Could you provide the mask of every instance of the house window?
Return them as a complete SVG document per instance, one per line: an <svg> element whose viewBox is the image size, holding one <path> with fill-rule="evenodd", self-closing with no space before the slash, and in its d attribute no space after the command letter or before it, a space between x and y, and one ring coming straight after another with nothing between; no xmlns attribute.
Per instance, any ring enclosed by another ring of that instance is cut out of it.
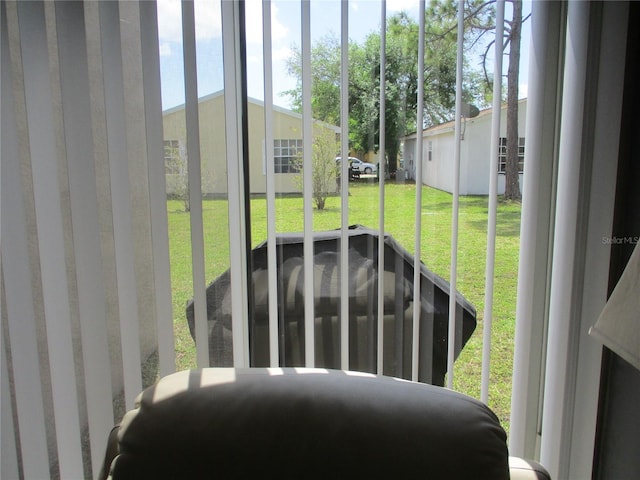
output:
<svg viewBox="0 0 640 480"><path fill-rule="evenodd" d="M428 161L432 161L433 157L433 143L434 142L430 141L428 143L428 156L427 154Z"/></svg>
<svg viewBox="0 0 640 480"><path fill-rule="evenodd" d="M302 153L303 143L302 139L276 139L274 142L274 169L275 173L296 173L300 171L299 167L300 157Z"/></svg>
<svg viewBox="0 0 640 480"><path fill-rule="evenodd" d="M506 169L507 147L507 141L506 137L500 137L499 141L498 158L499 163L498 168L498 173L505 173ZM523 173L524 167L525 137L520 137L518 141L518 169L519 173Z"/></svg>
<svg viewBox="0 0 640 480"><path fill-rule="evenodd" d="M165 174L182 174L186 162L182 157L180 150L180 144L179 140L164 140L164 156Z"/></svg>

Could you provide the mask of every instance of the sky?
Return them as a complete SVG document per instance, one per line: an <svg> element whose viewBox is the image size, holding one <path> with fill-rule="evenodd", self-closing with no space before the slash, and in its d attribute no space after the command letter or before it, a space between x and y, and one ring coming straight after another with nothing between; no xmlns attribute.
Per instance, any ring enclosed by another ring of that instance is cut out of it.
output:
<svg viewBox="0 0 640 480"><path fill-rule="evenodd" d="M184 104L184 83L182 61L181 0L158 0L158 18L163 110ZM198 95L202 96L221 90L223 85L220 0L194 0L198 80ZM274 103L285 108L290 107L289 99L283 92L295 86L295 79L286 74L286 60L291 54L291 47L301 44L300 5L299 0L274 0L272 4L272 40ZM263 100L262 29L262 0L246 0L248 96ZM360 43L370 32L379 31L381 23L381 4L379 0L351 0L349 4L349 39ZM340 0L312 0L311 5L311 43L326 35L332 34L339 38L340 30ZM418 18L418 0L387 0L386 5L387 17L404 10L413 18ZM526 97L527 52L530 21L526 22L523 31L520 97ZM529 1L524 3L525 15L530 9Z"/></svg>

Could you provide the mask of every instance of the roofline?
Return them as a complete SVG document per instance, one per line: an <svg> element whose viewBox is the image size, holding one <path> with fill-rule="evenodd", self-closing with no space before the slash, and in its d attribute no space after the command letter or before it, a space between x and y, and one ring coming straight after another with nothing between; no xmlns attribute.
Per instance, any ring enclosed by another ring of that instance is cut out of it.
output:
<svg viewBox="0 0 640 480"><path fill-rule="evenodd" d="M292 116L299 119L303 118L302 114L280 106L273 105L273 110L277 112ZM198 98L198 104L203 103L224 95L224 90L220 90ZM184 103L165 110L161 113L164 115L174 113L185 109L185 105ZM313 119L314 122L335 131L337 134L341 131L340 127L330 124L326 122ZM249 103L264 107L264 101L247 96Z"/></svg>
<svg viewBox="0 0 640 480"><path fill-rule="evenodd" d="M198 103L202 103L206 101L211 100L215 98L223 95L224 90L220 90L198 98ZM186 105L187 104L183 103L178 105L162 111L163 116L166 114L174 113L178 111L186 109Z"/></svg>
<svg viewBox="0 0 640 480"><path fill-rule="evenodd" d="M423 136L429 134L433 132L443 133L448 132L454 130L455 121L451 120L437 125L432 126L422 130ZM478 115L473 118L483 117L491 113L494 108L490 107L480 111ZM403 139L411 139L417 137L417 131L412 133L404 136ZM518 104L526 103L527 97L518 100ZM505 101L501 106L501 111L507 107L507 103Z"/></svg>

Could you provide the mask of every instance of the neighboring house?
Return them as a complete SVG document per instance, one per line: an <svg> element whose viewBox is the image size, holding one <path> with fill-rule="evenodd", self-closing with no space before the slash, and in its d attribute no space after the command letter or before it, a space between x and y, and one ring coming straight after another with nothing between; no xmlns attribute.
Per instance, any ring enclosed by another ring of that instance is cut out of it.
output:
<svg viewBox="0 0 640 480"><path fill-rule="evenodd" d="M228 190L227 181L224 98L224 90L202 97L199 101L200 143L202 178L202 188L205 195L226 195ZM302 115L274 105L273 112L274 164L276 193L292 193L301 191L296 178L299 174L295 160L302 152ZM165 166L168 194L176 194L185 180L186 144L185 105L180 105L163 112L165 155ZM250 98L248 102L250 183L251 193L266 193L266 164L264 102ZM329 130L339 134L339 128L322 122L314 121L314 135L322 130Z"/></svg>
<svg viewBox="0 0 640 480"><path fill-rule="evenodd" d="M460 195L486 195L489 191L489 174L491 139L492 108L481 111L475 118L463 119L462 128L463 133L460 150ZM442 124L423 130L423 155L422 184L452 193L453 183L455 136L455 121ZM498 150L498 193L503 195L505 186L504 172L506 156L506 103L502 108L499 149ZM417 135L414 133L403 138L403 159L407 179L416 180L416 143ZM520 186L522 190L522 175L524 163L525 137L524 139L527 100L523 99L519 101L518 115L519 119Z"/></svg>

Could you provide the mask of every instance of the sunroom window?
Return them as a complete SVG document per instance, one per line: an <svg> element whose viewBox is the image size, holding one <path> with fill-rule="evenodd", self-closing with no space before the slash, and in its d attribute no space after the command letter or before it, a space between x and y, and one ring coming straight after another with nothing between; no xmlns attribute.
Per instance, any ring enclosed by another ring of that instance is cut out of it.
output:
<svg viewBox="0 0 640 480"><path fill-rule="evenodd" d="M505 41L517 2L218 1L1 2L2 118L2 467L8 478L89 478L97 475L109 429L147 385L172 371L214 365L325 366L353 368L445 385L486 401L509 431L511 448L519 455L545 459L558 478L590 478L595 427L601 351L588 342L585 326L605 301L609 255L601 238L610 238L617 170L611 165L618 147L628 2L524 2L519 96L529 96L526 131L518 132L522 202L499 195L504 151L503 81L514 43ZM335 160L351 157L376 166L376 175L348 175L348 163Z"/></svg>

